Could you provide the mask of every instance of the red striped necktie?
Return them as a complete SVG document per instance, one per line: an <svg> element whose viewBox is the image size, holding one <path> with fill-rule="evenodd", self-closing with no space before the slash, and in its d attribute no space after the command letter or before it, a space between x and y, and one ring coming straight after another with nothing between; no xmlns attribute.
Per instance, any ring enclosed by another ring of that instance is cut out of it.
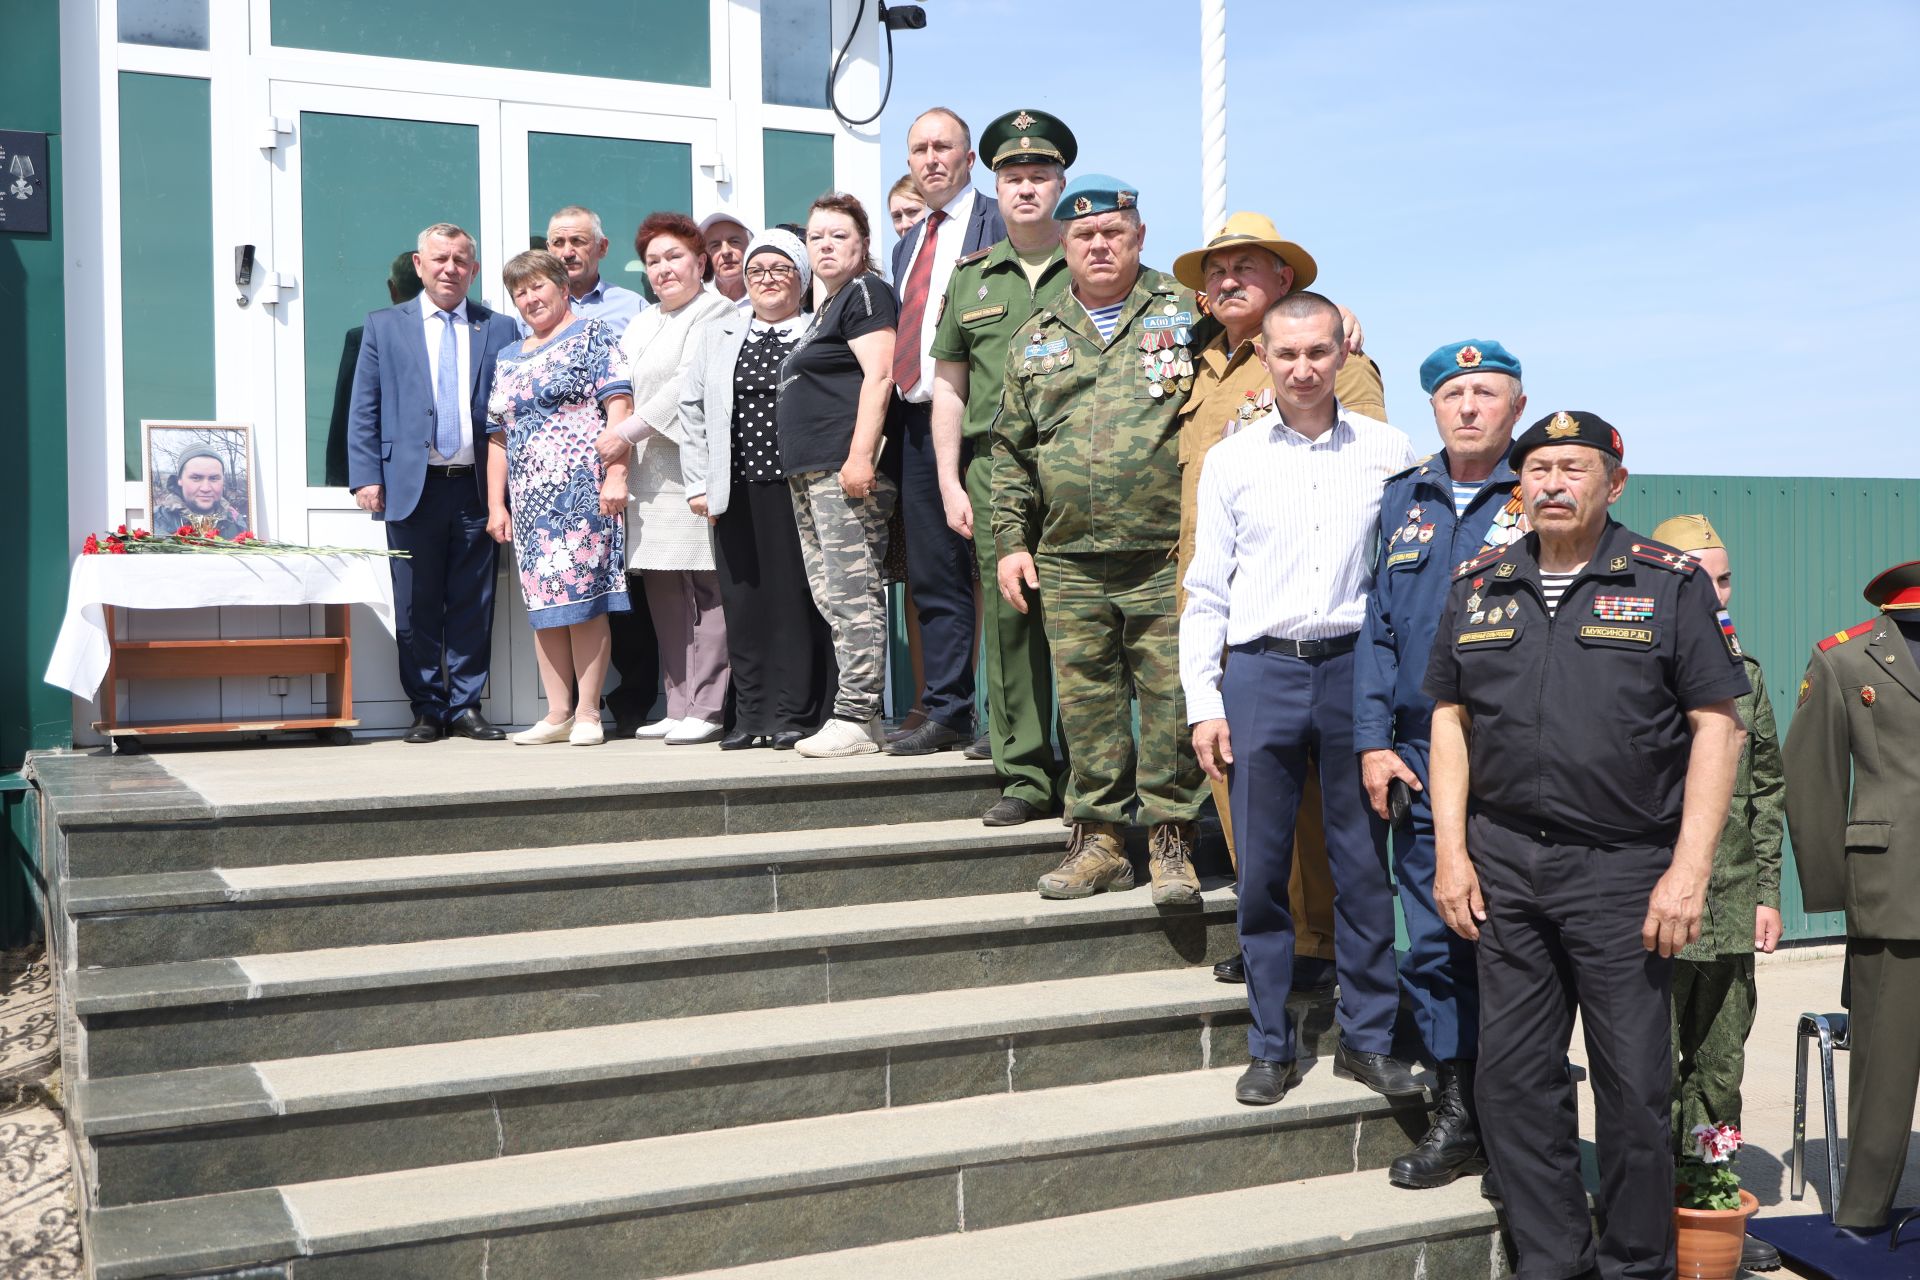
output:
<svg viewBox="0 0 1920 1280"><path fill-rule="evenodd" d="M920 337L935 254L939 224L948 216L943 211L935 210L928 214L924 238L906 281L897 326L893 378L897 389L903 395L911 392L919 383L921 374L921 346Z"/></svg>

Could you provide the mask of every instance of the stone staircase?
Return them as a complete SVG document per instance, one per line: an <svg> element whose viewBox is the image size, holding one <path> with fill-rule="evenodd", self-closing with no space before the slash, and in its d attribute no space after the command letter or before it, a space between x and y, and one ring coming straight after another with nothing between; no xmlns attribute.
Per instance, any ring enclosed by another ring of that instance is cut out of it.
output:
<svg viewBox="0 0 1920 1280"><path fill-rule="evenodd" d="M351 782L426 758L383 743L276 759L343 775L329 797L202 792L190 767L147 757L37 756L49 874L49 935L60 977L64 1069L90 1273L104 1280L181 1276L305 1280L702 1276L702 1280L1029 1277L1493 1277L1506 1274L1493 1216L1471 1179L1436 1193L1394 1192L1380 1170L1425 1123L1316 1064L1280 1107L1240 1107L1231 1087L1247 1056L1244 990L1212 982L1209 967L1235 950L1233 897L1217 876L1197 910L1157 912L1145 891L1045 903L1030 888L1063 849L1055 823L991 831L976 820L994 794L990 772L955 759L810 763L764 753L693 753L629 742L591 752L594 769L628 756L625 784L578 776L578 754L444 744L475 762L472 789L432 795ZM1330 1005L1298 1007L1309 1049L1330 1048ZM682 776L649 777L668 758Z"/></svg>

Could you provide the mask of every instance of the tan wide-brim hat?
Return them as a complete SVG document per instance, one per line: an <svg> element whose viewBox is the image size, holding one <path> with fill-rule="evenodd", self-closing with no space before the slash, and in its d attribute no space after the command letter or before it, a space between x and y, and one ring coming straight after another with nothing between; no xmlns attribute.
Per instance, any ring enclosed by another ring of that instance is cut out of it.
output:
<svg viewBox="0 0 1920 1280"><path fill-rule="evenodd" d="M1317 266L1311 255L1298 245L1281 237L1272 221L1263 215L1249 212L1238 212L1229 216L1224 227L1203 247L1181 255L1174 261L1173 274L1180 283L1199 292L1204 289L1204 261L1207 255L1219 249L1250 245L1267 249L1281 257L1293 272L1292 289L1299 290L1310 286L1317 274Z"/></svg>

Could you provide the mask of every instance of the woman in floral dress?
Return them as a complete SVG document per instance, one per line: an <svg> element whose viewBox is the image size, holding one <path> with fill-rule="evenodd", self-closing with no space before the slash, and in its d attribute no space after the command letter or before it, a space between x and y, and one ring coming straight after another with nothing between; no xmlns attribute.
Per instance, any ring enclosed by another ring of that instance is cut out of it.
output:
<svg viewBox="0 0 1920 1280"><path fill-rule="evenodd" d="M520 584L535 633L537 664L549 706L547 717L512 739L521 745L601 743L600 698L610 659L608 613L630 609L624 567L624 517L627 504L627 464L604 464L593 444L604 428L622 422L632 411L629 373L613 332L598 320L576 317L570 308L565 267L550 252L535 250L519 254L503 269L504 284L533 336L500 351L488 406L490 533L498 542L513 541Z"/></svg>

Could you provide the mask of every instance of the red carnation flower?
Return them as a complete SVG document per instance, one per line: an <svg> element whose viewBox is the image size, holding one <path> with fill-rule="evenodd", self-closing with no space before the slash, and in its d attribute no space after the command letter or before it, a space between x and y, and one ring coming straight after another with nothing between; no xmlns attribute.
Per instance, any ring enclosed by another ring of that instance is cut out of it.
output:
<svg viewBox="0 0 1920 1280"><path fill-rule="evenodd" d="M90 533L86 538L83 544L83 554L97 554L101 551L98 538L95 534Z"/></svg>

